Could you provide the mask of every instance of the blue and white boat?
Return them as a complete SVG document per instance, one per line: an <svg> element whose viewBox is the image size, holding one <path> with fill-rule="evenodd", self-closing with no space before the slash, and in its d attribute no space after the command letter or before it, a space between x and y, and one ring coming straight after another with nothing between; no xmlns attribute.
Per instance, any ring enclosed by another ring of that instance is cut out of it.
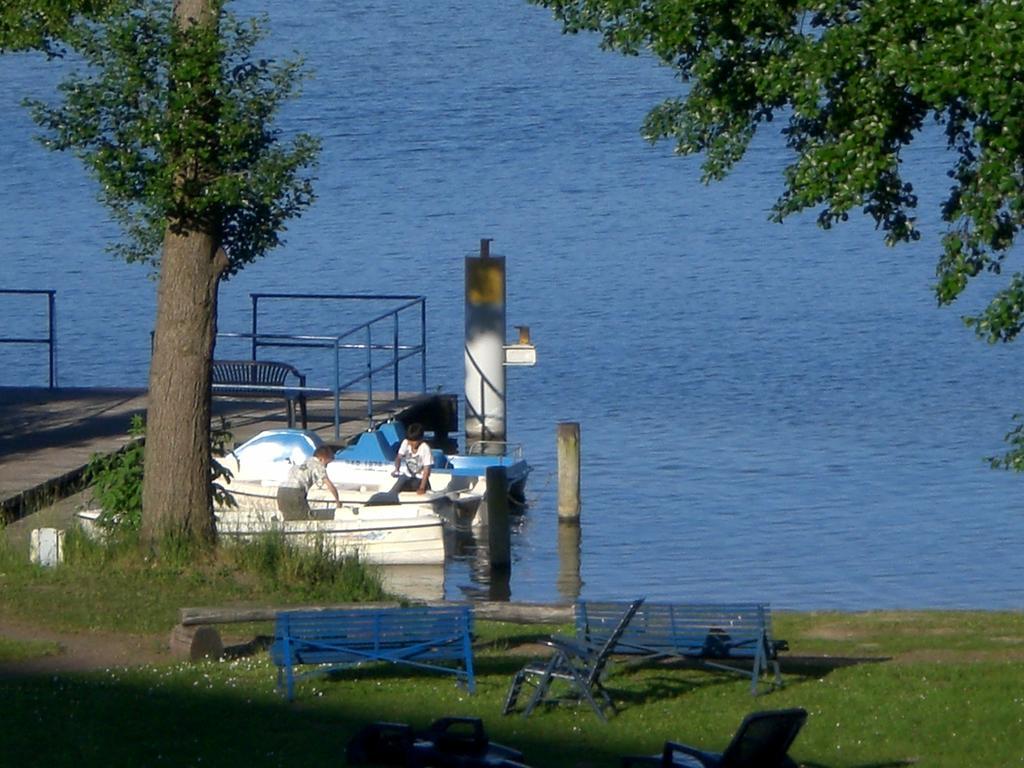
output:
<svg viewBox="0 0 1024 768"><path fill-rule="evenodd" d="M458 495L479 500L486 497L486 475L489 467L504 466L510 501L520 508L526 504L525 486L532 467L524 459L521 445L496 441L480 441L472 444L466 454L447 454L437 447L433 449L434 462L431 471L431 485L435 492L441 492L456 500ZM395 481L391 475L399 447L404 437L404 426L399 421L389 421L372 430L365 432L351 445L337 452L327 471L334 484L356 485L387 491Z"/></svg>
<svg viewBox="0 0 1024 768"><path fill-rule="evenodd" d="M290 467L308 459L323 442L315 433L292 429L264 431L217 460L229 472L229 478L221 481L221 487L231 495L232 503L216 503L214 512L218 534L230 538L249 539L270 532L277 532L300 546L328 546L336 554L356 554L365 562L383 565L439 566L444 563L446 552L445 521L435 512L431 502L422 497L415 503L368 504L366 496L344 499L337 506L326 488L313 488L307 496L314 519L284 520L277 507L277 489L287 478Z"/></svg>
<svg viewBox="0 0 1024 768"><path fill-rule="evenodd" d="M486 473L490 466L505 466L510 498L519 505L525 502L525 483L530 471L519 447L511 447L508 452L488 454L484 450L502 450L510 447L503 444L478 444L466 455L448 455L434 448L434 465L431 471L431 490L422 495L412 491L392 494L394 461L405 430L399 422L389 422L376 429L365 432L351 445L338 451L326 468L342 499L337 515L347 511L365 520L385 516L408 518L414 510L418 516L431 511L459 527L486 523ZM306 460L324 443L317 433L296 429L276 429L261 432L218 460L230 472L231 480L224 485L238 505L233 508L219 507L218 513L224 521L248 511L257 511L264 515L276 513L276 489L287 478L289 468ZM309 495L311 507L334 505L326 489L313 489Z"/></svg>

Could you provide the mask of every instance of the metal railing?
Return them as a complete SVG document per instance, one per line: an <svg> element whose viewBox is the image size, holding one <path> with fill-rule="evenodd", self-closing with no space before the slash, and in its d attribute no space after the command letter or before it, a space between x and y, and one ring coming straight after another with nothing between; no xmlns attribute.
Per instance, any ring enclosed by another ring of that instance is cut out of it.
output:
<svg viewBox="0 0 1024 768"><path fill-rule="evenodd" d="M0 337L0 344L46 345L48 354L49 389L55 388L57 379L56 358L55 298L56 291L51 289L0 289L0 295L21 295L47 297L47 337Z"/></svg>
<svg viewBox="0 0 1024 768"><path fill-rule="evenodd" d="M374 385L381 373L390 372L392 399L398 401L400 393L400 363L419 356L420 393L426 392L426 309L424 297L405 295L313 294L252 293L251 333L219 332L217 339L248 339L252 360L259 359L260 351L267 348L320 349L332 353L330 387L310 385L300 389L307 393L333 394L335 439L340 437L341 394L364 384L366 399L366 418L370 426L374 426ZM266 300L294 300L374 302L397 301L401 303L337 335L260 333L260 302ZM400 324L403 314L412 311L418 315L418 343L401 342ZM353 352L364 353L357 374L343 376L342 355ZM380 326L384 326L385 340L381 340ZM381 352L388 355L381 361Z"/></svg>

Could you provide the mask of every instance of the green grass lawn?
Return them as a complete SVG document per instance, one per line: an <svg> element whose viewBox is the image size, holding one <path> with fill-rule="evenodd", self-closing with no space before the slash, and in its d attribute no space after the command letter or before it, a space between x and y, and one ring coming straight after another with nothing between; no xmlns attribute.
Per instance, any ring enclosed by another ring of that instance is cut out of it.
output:
<svg viewBox="0 0 1024 768"><path fill-rule="evenodd" d="M542 709L529 718L499 714L510 678L534 650L527 644L567 628L479 622L475 651L478 692L470 697L451 677L380 665L301 682L296 701L289 705L275 691L275 670L264 652L234 660L20 677L0 674L0 727L4 764L62 766L271 766L344 765L347 740L366 723L383 720L423 727L438 717L454 715L481 717L492 740L519 748L532 766L618 766L621 755L657 753L667 738L721 751L745 714L755 710L801 706L810 716L791 753L802 765L821 768L891 768L898 766L1024 766L1024 613L950 612L784 613L776 614L776 635L789 640L790 650L781 657L786 687L754 698L749 693L749 680L668 665L638 667L616 659L607 683L622 711L605 725L586 708ZM311 595L301 589L242 577L220 562L190 572L151 565L39 571L0 561L0 615L50 628L145 632L166 638L182 604L299 603ZM0 642L0 661L58 652L53 646ZM343 587L329 586L326 596L338 600L354 585L365 600L376 593L350 574ZM241 627L240 632L263 632L267 627Z"/></svg>
<svg viewBox="0 0 1024 768"><path fill-rule="evenodd" d="M452 715L482 717L491 739L522 749L531 766L617 766L620 755L657 752L666 738L721 750L744 715L753 710L801 706L811 714L791 753L802 765L857 768L900 766L1021 765L1024 716L1024 672L1020 659L865 660L851 664L845 655L833 656L834 668L826 662L784 664L786 687L753 699L747 680L670 666L638 667L616 663L608 682L622 711L604 725L586 708L543 709L528 718L499 715L508 680L525 658L493 643L494 638L529 639L537 628L485 624L477 658L478 692L471 697L447 676L413 672L392 666L374 666L302 682L295 702L288 704L274 691L275 669L264 654L232 661L175 664L65 676L0 680L5 751L16 758L11 764L280 766L342 764L346 742L361 726L378 719L423 727L437 717ZM1020 641L1024 636L1022 617L1000 614L992 617ZM986 615L971 613L929 623L935 628L954 628L959 620L978 621ZM946 652L934 637L928 634L911 653ZM870 626L878 624L875 614L859 616ZM801 636L794 635L794 651L801 652ZM805 616L794 616L798 623L814 626ZM856 616L843 621L856 628Z"/></svg>

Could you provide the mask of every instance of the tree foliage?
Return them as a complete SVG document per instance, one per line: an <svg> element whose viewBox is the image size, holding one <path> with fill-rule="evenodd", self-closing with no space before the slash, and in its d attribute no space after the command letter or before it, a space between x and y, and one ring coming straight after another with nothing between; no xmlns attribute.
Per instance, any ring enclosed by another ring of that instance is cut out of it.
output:
<svg viewBox="0 0 1024 768"><path fill-rule="evenodd" d="M132 419L128 433L131 439L121 450L112 454L92 454L84 472L84 479L92 488L93 496L100 506L99 525L107 530L128 533L138 533L142 523L145 438L146 429L143 417L136 414ZM214 458L211 467L211 491L218 504L237 508L237 502L221 481L231 481L231 471ZM215 456L224 456L231 434L224 422L212 434L211 450Z"/></svg>
<svg viewBox="0 0 1024 768"><path fill-rule="evenodd" d="M0 44L7 49L39 49L53 55L57 44L73 51L86 68L60 85L63 100L56 104L31 102L33 116L45 131L43 141L50 149L75 151L100 184L100 196L123 226L126 237L112 248L124 258L159 268L159 285L150 375L140 537L155 549L212 542L214 532L210 476L217 472L210 453L210 361L216 337L219 282L277 245L289 219L300 214L314 199L309 169L315 164L320 142L302 132L286 142L272 124L283 101L296 93L302 74L300 61L275 62L255 56L262 34L259 23L239 21L224 11L225 0L73 0L59 12L46 0L11 0L0 12ZM20 25L38 32L21 38L13 32Z"/></svg>
<svg viewBox="0 0 1024 768"><path fill-rule="evenodd" d="M599 32L603 47L632 55L647 50L673 69L687 86L686 94L653 107L642 128L649 141L672 140L679 155L702 154L704 181L719 180L743 157L758 127L778 119L793 158L784 171L784 187L772 210L776 221L807 209L818 211L818 224L827 229L857 208L873 218L888 244L918 239L916 191L901 173L902 153L930 120L940 124L951 152L950 191L940 207L945 230L934 291L940 304L954 303L974 277L984 273L1001 274L1024 219L1024 5L1018 0L543 0L530 1L551 8L566 32ZM964 320L989 342L1013 340L1024 328L1024 277L1016 272L1004 281L985 309Z"/></svg>
<svg viewBox="0 0 1024 768"><path fill-rule="evenodd" d="M37 101L30 104L35 121L46 130L44 144L54 150L75 150L100 184L100 196L122 226L127 237L112 249L127 260L158 264L166 223L212 232L227 254L231 274L278 244L287 219L297 215L313 201L312 179L302 173L315 163L320 143L305 133L284 144L270 123L282 102L295 94L302 73L299 60L276 64L253 54L263 34L256 20L242 22L225 14L217 28L197 27L185 33L174 24L168 3L147 0L98 24L84 23L65 33L64 40L89 66L85 73L74 75L59 86L64 101L56 106Z"/></svg>
<svg viewBox="0 0 1024 768"><path fill-rule="evenodd" d="M826 229L858 207L873 218L889 244L920 237L915 220L917 196L901 175L901 154L929 119L941 124L956 159L948 172L952 185L940 212L948 226L938 267L937 297L942 304L956 300L972 278L984 271L1000 272L1024 216L1024 7L1016 0L995 0L974 3L946 0L532 0L553 10L568 32L589 30L601 33L603 46L632 55L646 49L672 67L689 87L685 98L669 99L649 112L643 130L649 140L673 139L679 154L704 153L704 180L719 180L743 157L758 127L779 117L794 158L785 171L785 187L773 210L777 220L804 209L819 209L818 223ZM980 334L992 340L1010 340L1020 332L1024 285L1018 274L983 314L970 320Z"/></svg>
<svg viewBox="0 0 1024 768"><path fill-rule="evenodd" d="M98 522L104 528L137 531L141 524L144 442L145 428L142 416L136 415L132 418L129 434L131 439L122 450L112 454L93 454L85 470L85 480L93 487L93 497L100 503L101 512Z"/></svg>
<svg viewBox="0 0 1024 768"><path fill-rule="evenodd" d="M51 56L60 55L63 51L60 41L82 19L99 19L122 5L122 0L4 0L0 5L0 52L36 50Z"/></svg>

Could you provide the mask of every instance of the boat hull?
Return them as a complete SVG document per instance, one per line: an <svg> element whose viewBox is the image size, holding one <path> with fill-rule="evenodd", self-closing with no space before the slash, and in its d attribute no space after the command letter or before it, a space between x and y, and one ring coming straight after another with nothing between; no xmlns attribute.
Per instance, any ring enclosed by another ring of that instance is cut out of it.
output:
<svg viewBox="0 0 1024 768"><path fill-rule="evenodd" d="M432 513L418 514L400 509L382 509L378 515L364 515L341 511L335 519L282 520L278 514L248 509L220 509L215 512L217 532L220 537L247 540L270 533L281 534L288 543L310 548L322 548L336 556L356 556L363 562L384 565L440 565L445 561L445 542L443 521Z"/></svg>
<svg viewBox="0 0 1024 768"><path fill-rule="evenodd" d="M234 504L217 504L214 511L218 535L238 539L249 539L268 532L281 533L288 542L310 547L323 546L334 555L355 555L365 562L380 564L422 565L443 563L445 558L444 520L434 511L433 502L421 500L417 503L372 504L351 502L338 506L325 489L313 489L308 497L313 520L284 520L277 507L277 484L265 482L257 483L238 480L223 484Z"/></svg>

